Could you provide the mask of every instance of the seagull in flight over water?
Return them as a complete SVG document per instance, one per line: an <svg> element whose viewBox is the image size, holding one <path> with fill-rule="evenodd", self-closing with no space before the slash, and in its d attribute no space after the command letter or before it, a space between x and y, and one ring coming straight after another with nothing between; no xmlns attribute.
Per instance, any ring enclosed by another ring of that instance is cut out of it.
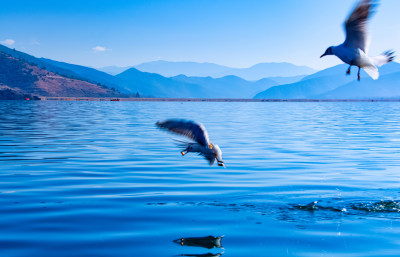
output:
<svg viewBox="0 0 400 257"><path fill-rule="evenodd" d="M368 57L369 39L367 33L367 23L368 19L374 11L378 1L370 0L361 0L357 6L345 22L346 39L343 44L336 46L332 46L328 48L321 58L327 55L335 55L344 62L350 65L347 71L347 75L350 75L351 66L356 66L359 68L358 73L358 81L360 81L360 69L363 68L369 76L370 76L375 80L379 78L379 72L377 66L379 67L394 60L394 51L387 51L380 55L375 57Z"/></svg>
<svg viewBox="0 0 400 257"><path fill-rule="evenodd" d="M188 142L176 140L180 146L185 147L185 149L181 152L182 156L183 156L190 152L195 152L207 159L210 165L212 166L216 159L219 166L225 167L222 157L222 153L218 145L212 144L209 140L208 134L205 128L202 124L191 121L172 119L156 123L156 126L161 129L165 129L176 134L182 135L188 137L196 142Z"/></svg>

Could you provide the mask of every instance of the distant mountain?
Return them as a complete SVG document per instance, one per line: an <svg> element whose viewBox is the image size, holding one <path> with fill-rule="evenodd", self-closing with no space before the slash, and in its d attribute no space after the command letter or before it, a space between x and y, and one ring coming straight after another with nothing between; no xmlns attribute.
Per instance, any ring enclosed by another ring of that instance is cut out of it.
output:
<svg viewBox="0 0 400 257"><path fill-rule="evenodd" d="M297 75L299 76L283 77L269 77L268 79L275 81L279 85L289 84L297 82L303 79L307 75Z"/></svg>
<svg viewBox="0 0 400 257"><path fill-rule="evenodd" d="M34 98L34 96L56 96L79 97L94 97L119 96L119 93L104 87L84 81L59 75L53 72L43 69L32 63L28 63L27 61L13 57L3 52L0 52L0 96L4 99L20 99L27 96Z"/></svg>
<svg viewBox="0 0 400 257"><path fill-rule="evenodd" d="M353 67L351 76L346 76L345 73L348 66L346 65L339 65L316 73L305 77L300 82L273 87L260 93L255 96L256 99L309 99L324 98L341 99L350 97L351 98L362 98L369 97L375 94L377 96L382 94L377 94L378 87L374 87L374 90L371 89L369 94L367 89L373 85L381 85L381 90L384 91L387 86L383 84L389 81L392 83L397 83L396 80L395 71L400 72L400 63L390 63L380 68L381 78L375 81L373 81L363 70L361 74L362 78L360 82L357 81L355 73L357 72L357 68ZM354 90L355 88L359 91L357 97ZM387 93L383 95L389 97ZM384 78L388 76L391 78Z"/></svg>
<svg viewBox="0 0 400 257"><path fill-rule="evenodd" d="M260 63L248 68L243 68L241 69L237 68L233 68L227 71L222 72L214 74L213 77L220 77L228 75L234 75L240 77L244 79L253 81L263 79L261 78L280 77L290 77L302 75L308 75L317 71L306 66L297 66L293 64L287 63Z"/></svg>
<svg viewBox="0 0 400 257"><path fill-rule="evenodd" d="M165 61L159 60L161 61L156 61L144 63L134 66L137 69L144 72L156 73L166 77L171 77L179 75L184 75L188 76L201 77L213 76L215 74L224 72L229 70L232 68L224 66L211 63L182 62L171 62ZM232 75L231 73L227 75Z"/></svg>
<svg viewBox="0 0 400 257"><path fill-rule="evenodd" d="M259 91L277 85L275 81L268 79L264 79L254 82L247 81L235 76L228 76L216 79L209 77L189 77L182 75L168 78L155 73L150 73L142 72L134 68L132 68L116 76L121 82L120 86L123 91L133 93L138 92L142 95L156 97L176 97L180 98L184 97L193 98L250 98Z"/></svg>
<svg viewBox="0 0 400 257"><path fill-rule="evenodd" d="M370 78L365 78L362 82L354 81L339 87L316 97L323 99L381 99L400 98L400 72L396 72L381 76L378 80L375 81Z"/></svg>
<svg viewBox="0 0 400 257"><path fill-rule="evenodd" d="M124 91L127 91L131 93L139 92L143 96L159 97L194 98L203 98L212 96L207 90L202 87L198 85L174 80L173 79L164 77L158 74L152 73L142 72L134 68L131 68L116 76L121 82L120 86L122 87Z"/></svg>
<svg viewBox="0 0 400 257"><path fill-rule="evenodd" d="M225 66L209 63L180 62L156 61L152 62L144 63L134 67L141 71L155 73L168 77L180 75L185 75L191 77L208 77L219 78L231 75L239 77L248 80L254 81L271 77L290 77L302 75L308 75L317 71L305 66L298 66L288 63L260 63L248 68L233 68Z"/></svg>
<svg viewBox="0 0 400 257"><path fill-rule="evenodd" d="M268 79L264 79L254 82L247 81L241 78L234 76L227 76L222 78L200 77L188 77L184 75L180 75L171 78L174 80L187 83L200 85L210 94L212 98L249 98L253 97L256 93L260 91L271 87L277 85L275 81Z"/></svg>
<svg viewBox="0 0 400 257"><path fill-rule="evenodd" d="M105 67L97 68L97 70L101 71L113 76L121 73L131 68L133 68L133 66L124 67L116 66L107 66Z"/></svg>

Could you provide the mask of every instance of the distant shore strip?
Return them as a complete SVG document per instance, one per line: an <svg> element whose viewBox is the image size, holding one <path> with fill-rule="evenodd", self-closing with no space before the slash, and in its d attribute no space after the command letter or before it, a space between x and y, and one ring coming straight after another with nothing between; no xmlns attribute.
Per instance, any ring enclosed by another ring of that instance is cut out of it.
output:
<svg viewBox="0 0 400 257"><path fill-rule="evenodd" d="M38 97L44 101L125 101L148 102L400 102L400 99L246 99L224 98L162 98L113 98L105 97L107 98L89 97Z"/></svg>

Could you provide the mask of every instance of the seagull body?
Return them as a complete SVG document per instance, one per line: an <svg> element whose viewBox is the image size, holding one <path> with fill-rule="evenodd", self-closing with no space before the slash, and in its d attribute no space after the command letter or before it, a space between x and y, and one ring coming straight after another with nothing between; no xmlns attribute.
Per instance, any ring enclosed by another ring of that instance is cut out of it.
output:
<svg viewBox="0 0 400 257"><path fill-rule="evenodd" d="M347 71L348 76L350 73L351 66L356 66L359 68L358 73L358 79L360 82L360 69L363 68L369 76L370 75L374 80L379 79L379 72L377 66L379 67L394 60L394 52L387 51L378 56L372 57L368 56L368 51L369 41L367 33L367 22L376 5L374 0L362 0L345 22L346 39L343 44L336 46L329 47L321 57L321 58L327 55L335 55L345 63L349 64L350 66Z"/></svg>
<svg viewBox="0 0 400 257"><path fill-rule="evenodd" d="M157 122L156 126L162 129L165 129L173 133L185 136L195 141L196 142L188 142L177 140L179 146L184 147L184 149L181 153L183 156L191 152L197 153L207 159L211 166L217 159L218 166L225 166L222 157L222 153L218 145L212 144L209 140L208 134L205 128L202 124L191 121L183 120L171 119L161 122Z"/></svg>

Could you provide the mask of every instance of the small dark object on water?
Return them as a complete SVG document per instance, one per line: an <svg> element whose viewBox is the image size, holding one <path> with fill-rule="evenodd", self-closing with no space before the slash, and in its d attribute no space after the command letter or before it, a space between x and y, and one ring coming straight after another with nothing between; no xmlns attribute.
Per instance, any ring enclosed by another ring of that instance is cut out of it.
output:
<svg viewBox="0 0 400 257"><path fill-rule="evenodd" d="M218 237L209 236L205 237L201 237L183 238L172 241L174 242L181 245L182 246L188 246L201 247L209 249L216 248L222 248L221 241L222 237L224 236Z"/></svg>
<svg viewBox="0 0 400 257"><path fill-rule="evenodd" d="M312 202L306 205L298 205L297 208L301 210L305 210L310 211L318 210L319 209L318 205L317 207L318 201L315 201L313 202Z"/></svg>
<svg viewBox="0 0 400 257"><path fill-rule="evenodd" d="M196 257L219 257L223 255L223 253L214 254L212 253L209 253L205 254L183 254L178 256Z"/></svg>

